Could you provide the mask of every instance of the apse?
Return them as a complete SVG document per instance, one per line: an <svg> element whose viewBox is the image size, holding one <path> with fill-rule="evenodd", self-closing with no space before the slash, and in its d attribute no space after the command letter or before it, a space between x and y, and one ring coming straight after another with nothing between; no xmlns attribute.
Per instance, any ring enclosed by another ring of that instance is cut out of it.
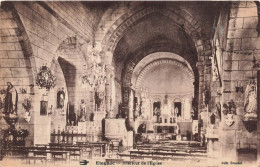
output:
<svg viewBox="0 0 260 167"><path fill-rule="evenodd" d="M145 88L148 89L151 94L176 94L189 93L193 91L193 88L192 83L189 76L185 71L185 70L178 66L173 64L160 64L149 70L142 78L139 85L138 85L137 89Z"/></svg>

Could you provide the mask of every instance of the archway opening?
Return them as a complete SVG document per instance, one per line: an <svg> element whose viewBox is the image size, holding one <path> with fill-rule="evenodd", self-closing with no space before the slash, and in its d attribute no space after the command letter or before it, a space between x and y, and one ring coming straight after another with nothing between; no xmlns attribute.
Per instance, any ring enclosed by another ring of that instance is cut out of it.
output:
<svg viewBox="0 0 260 167"><path fill-rule="evenodd" d="M176 140L177 136L183 140L192 140L192 125L194 112L192 108L192 102L195 93L194 86L194 74L189 64L181 57L175 54L167 52L158 52L147 56L136 65L133 71L131 79L130 99L135 99L130 101L129 107L128 117L130 121L130 124L137 134L143 140L155 141L168 139L171 140ZM146 126L145 131L140 131L140 126Z"/></svg>

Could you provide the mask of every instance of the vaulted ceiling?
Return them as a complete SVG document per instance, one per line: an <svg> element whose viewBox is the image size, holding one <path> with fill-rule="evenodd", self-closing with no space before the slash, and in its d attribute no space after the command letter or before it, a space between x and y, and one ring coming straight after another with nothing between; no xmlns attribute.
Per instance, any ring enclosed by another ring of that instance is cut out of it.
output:
<svg viewBox="0 0 260 167"><path fill-rule="evenodd" d="M117 44L114 53L114 63L116 67L117 73L122 73L127 63L134 59L136 59L136 55L139 55L148 50L153 50L148 52L148 54L159 51L173 52L185 58L190 64L194 69L198 60L197 54L197 50L195 44L190 35L189 36L182 27L182 26L175 22L169 17L162 14L158 12L154 12L136 21L131 25L124 31L123 35ZM150 6L155 6L158 8L163 10L167 6L176 6L191 15L195 18L194 23L202 25L201 30L203 38L210 39L214 30L214 22L219 13L218 2L165 2L161 3L157 2L146 2L142 5L149 7Z"/></svg>
<svg viewBox="0 0 260 167"><path fill-rule="evenodd" d="M118 79L124 74L122 73L126 67L128 62L130 62L135 59L141 60L147 53L147 55L152 53L162 51L176 53L188 61L195 73L196 63L198 60L197 49L193 39L182 27L182 26L174 21L170 17L159 12L153 12L139 19L138 19L124 30L123 35L119 37L119 39L115 47L113 59ZM100 22L102 22L105 14L110 12L110 16L114 11L120 12L123 5L124 6L125 14L130 13L133 11L139 12L137 11L153 6L159 10L170 9L173 13L176 7L193 18L192 22L196 25L200 25L199 28L203 39L211 39L214 29L214 23L219 14L220 6L224 4L229 5L225 2L168 2L129 2L82 2L82 4L92 11L98 11L100 14ZM129 14L131 15L126 15L126 20L129 19L136 13Z"/></svg>

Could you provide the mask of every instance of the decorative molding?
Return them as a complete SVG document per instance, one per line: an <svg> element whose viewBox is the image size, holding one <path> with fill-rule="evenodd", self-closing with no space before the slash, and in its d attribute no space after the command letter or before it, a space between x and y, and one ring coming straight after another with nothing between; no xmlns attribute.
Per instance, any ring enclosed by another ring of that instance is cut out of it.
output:
<svg viewBox="0 0 260 167"><path fill-rule="evenodd" d="M185 32L187 32L193 40L196 46L198 42L199 43L202 43L198 41L201 37L201 30L199 29L200 25L198 24L193 24L197 22L190 22L190 20L196 20L194 19L190 19L194 17L183 10L176 7L172 8L159 8L155 6L151 6L143 9L135 13L134 14L132 10L130 13L127 13L119 18L111 27L107 32L102 42L102 44L107 46L107 50L113 52L115 48L116 44L124 33L127 27L128 27L135 22L144 17L150 14L157 12L163 15L168 17L178 24L179 25L183 25L185 22L184 26Z"/></svg>
<svg viewBox="0 0 260 167"><path fill-rule="evenodd" d="M46 88L44 89L49 90L55 87L56 83L56 78L52 73L50 69L45 65L43 65L40 69L39 73L37 73L36 82L37 85L41 88Z"/></svg>
<svg viewBox="0 0 260 167"><path fill-rule="evenodd" d="M159 65L164 64L168 64L175 65L181 68L188 74L192 84L194 81L194 75L192 71L183 63L179 61L172 59L158 59L160 60L156 60L150 63L145 67L142 70L139 74L136 81L135 86L135 88L138 88L140 85L143 78L148 71L149 73L149 70Z"/></svg>

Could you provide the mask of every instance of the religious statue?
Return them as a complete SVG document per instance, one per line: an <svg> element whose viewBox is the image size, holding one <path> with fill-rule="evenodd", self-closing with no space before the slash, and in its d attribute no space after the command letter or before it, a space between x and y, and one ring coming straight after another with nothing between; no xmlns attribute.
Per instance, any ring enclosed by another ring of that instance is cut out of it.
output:
<svg viewBox="0 0 260 167"><path fill-rule="evenodd" d="M4 114L8 114L6 115L12 114L17 115L17 109L18 95L17 91L14 86L13 86L11 82L7 82L7 89L5 99Z"/></svg>
<svg viewBox="0 0 260 167"><path fill-rule="evenodd" d="M245 117L255 117L256 119L257 115L256 113L257 111L257 97L256 86L256 82L253 80L251 80L247 86L245 92L245 96L244 107L245 113L246 111Z"/></svg>
<svg viewBox="0 0 260 167"><path fill-rule="evenodd" d="M138 102L136 102L135 109L135 118L137 118L139 116L140 112L140 106Z"/></svg>
<svg viewBox="0 0 260 167"><path fill-rule="evenodd" d="M175 107L174 112L174 117L177 118L177 116L179 112L179 111L178 107Z"/></svg>
<svg viewBox="0 0 260 167"><path fill-rule="evenodd" d="M171 107L171 117L175 117L175 112L174 107Z"/></svg>
<svg viewBox="0 0 260 167"><path fill-rule="evenodd" d="M217 115L221 121L221 106L220 102L219 102L215 104L216 108Z"/></svg>
<svg viewBox="0 0 260 167"><path fill-rule="evenodd" d="M57 94L57 108L61 108L61 110L64 106L65 96L64 88L61 89L63 90L59 90Z"/></svg>
<svg viewBox="0 0 260 167"><path fill-rule="evenodd" d="M95 106L96 104L95 108L96 106L96 111L101 110L99 109L103 108L104 104L105 95L103 91L99 92L95 92Z"/></svg>
<svg viewBox="0 0 260 167"><path fill-rule="evenodd" d="M146 105L147 107L146 100L143 101L141 101L141 110L140 115L144 120L147 116L146 111Z"/></svg>
<svg viewBox="0 0 260 167"><path fill-rule="evenodd" d="M81 102L80 106L80 110L79 121L84 122L86 119L86 107L84 99L82 99Z"/></svg>
<svg viewBox="0 0 260 167"><path fill-rule="evenodd" d="M159 111L160 113L160 109L157 107L155 107L154 110L153 115L157 115L158 113Z"/></svg>
<svg viewBox="0 0 260 167"><path fill-rule="evenodd" d="M177 123L176 130L176 134L180 134L180 129L178 124Z"/></svg>
<svg viewBox="0 0 260 167"><path fill-rule="evenodd" d="M218 81L219 77L218 69L215 54L212 58L212 81Z"/></svg>

